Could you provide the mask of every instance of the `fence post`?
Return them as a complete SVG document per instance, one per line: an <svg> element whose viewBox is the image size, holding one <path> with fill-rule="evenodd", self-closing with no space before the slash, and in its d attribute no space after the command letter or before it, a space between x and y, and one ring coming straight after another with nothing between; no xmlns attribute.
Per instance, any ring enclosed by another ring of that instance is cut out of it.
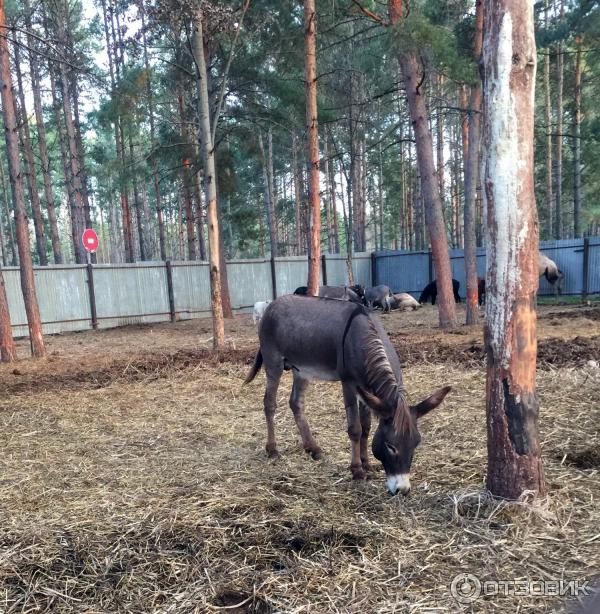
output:
<svg viewBox="0 0 600 614"><path fill-rule="evenodd" d="M374 286L378 285L377 282L377 258L375 252L371 252L371 285Z"/></svg>
<svg viewBox="0 0 600 614"><path fill-rule="evenodd" d="M428 253L428 274L429 282L430 284L433 280L433 259L432 252L431 249Z"/></svg>
<svg viewBox="0 0 600 614"><path fill-rule="evenodd" d="M93 265L88 261L87 268L87 278L89 297L92 328L95 330L98 328L97 307L96 306L95 289L93 275Z"/></svg>
<svg viewBox="0 0 600 614"><path fill-rule="evenodd" d="M270 260L271 279L272 283L272 297L274 301L277 297L277 293L276 270L276 262L274 257L272 256Z"/></svg>
<svg viewBox="0 0 600 614"><path fill-rule="evenodd" d="M583 255L583 259L582 298L582 302L586 302L589 290L589 237L584 238Z"/></svg>
<svg viewBox="0 0 600 614"><path fill-rule="evenodd" d="M173 324L176 320L175 305L174 288L173 283L172 264L170 260L165 261L166 268L166 272L168 295L169 307L170 319Z"/></svg>
<svg viewBox="0 0 600 614"><path fill-rule="evenodd" d="M322 285L326 286L327 284L327 274L326 255L322 253L321 258L322 279Z"/></svg>

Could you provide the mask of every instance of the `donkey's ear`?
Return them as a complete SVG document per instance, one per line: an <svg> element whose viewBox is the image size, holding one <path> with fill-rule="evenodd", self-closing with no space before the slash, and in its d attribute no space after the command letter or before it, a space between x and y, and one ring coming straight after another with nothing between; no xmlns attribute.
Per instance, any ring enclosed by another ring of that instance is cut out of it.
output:
<svg viewBox="0 0 600 614"><path fill-rule="evenodd" d="M417 405L411 406L411 410L417 418L420 418L439 406L450 391L452 387L448 386L438 390Z"/></svg>
<svg viewBox="0 0 600 614"><path fill-rule="evenodd" d="M386 405L376 396L369 392L365 389L357 386L357 391L359 395L362 399L376 414L381 415L386 413Z"/></svg>

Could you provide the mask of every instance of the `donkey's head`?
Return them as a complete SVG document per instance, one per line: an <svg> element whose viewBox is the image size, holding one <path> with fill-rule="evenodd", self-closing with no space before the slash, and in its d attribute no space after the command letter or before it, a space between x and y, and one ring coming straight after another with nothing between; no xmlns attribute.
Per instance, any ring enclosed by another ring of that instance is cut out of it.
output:
<svg viewBox="0 0 600 614"><path fill-rule="evenodd" d="M387 485L389 492L393 495L400 493L407 495L410 490L410 470L414 453L421 440L417 425L417 420L439 406L451 388L446 387L439 390L415 406L407 406L404 396L400 395L395 413L391 416L385 417L385 408L380 400L373 395L363 392L363 398L367 403L379 416L379 424L372 441L372 451L375 457L383 464L387 477Z"/></svg>

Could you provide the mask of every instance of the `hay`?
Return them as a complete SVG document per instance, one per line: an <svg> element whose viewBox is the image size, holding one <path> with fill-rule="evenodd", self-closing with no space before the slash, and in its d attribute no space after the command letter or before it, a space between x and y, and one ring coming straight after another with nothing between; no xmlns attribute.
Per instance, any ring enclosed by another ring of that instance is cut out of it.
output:
<svg viewBox="0 0 600 614"><path fill-rule="evenodd" d="M407 499L387 496L381 470L365 483L352 483L349 470L349 447L339 385L315 384L309 392L307 415L326 458L315 463L304 454L286 400L291 382L286 376L280 389L277 433L282 459L268 462L264 455L265 430L262 412L263 376L243 390L240 385L247 367L231 353L219 361L197 353L188 361L175 359L179 346L167 351L167 337L157 345L163 361L133 346L93 362L120 375L101 381L83 378L78 386L48 385L14 390L11 398L0 398L0 444L2 448L0 490L0 610L4 612L432 612L461 611L448 589L454 576L470 572L485 580L592 579L600 567L600 487L595 459L599 448L600 371L594 367L547 369L540 372L541 436L550 495L539 502L505 503L492 498L484 491L485 458L484 379L480 368L423 361L404 370L405 382L412 400L426 396L434 388L449 383L455 388L443 407L422 421L423 442L413 465L413 491ZM469 610L483 612L533 612L557 610L561 599L506 597L478 600ZM21 377L0 369L0 382L69 372L68 337L55 340L63 348L54 362L20 363ZM237 349L250 352L254 333L246 323L235 335Z"/></svg>

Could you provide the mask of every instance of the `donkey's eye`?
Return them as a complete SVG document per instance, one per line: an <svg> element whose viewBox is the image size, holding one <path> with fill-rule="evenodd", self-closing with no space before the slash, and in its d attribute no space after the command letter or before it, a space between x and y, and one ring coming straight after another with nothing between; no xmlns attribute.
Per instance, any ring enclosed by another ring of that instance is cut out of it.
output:
<svg viewBox="0 0 600 614"><path fill-rule="evenodd" d="M389 453L393 455L397 455L398 453L397 449L392 445L388 443L385 443L386 447Z"/></svg>

